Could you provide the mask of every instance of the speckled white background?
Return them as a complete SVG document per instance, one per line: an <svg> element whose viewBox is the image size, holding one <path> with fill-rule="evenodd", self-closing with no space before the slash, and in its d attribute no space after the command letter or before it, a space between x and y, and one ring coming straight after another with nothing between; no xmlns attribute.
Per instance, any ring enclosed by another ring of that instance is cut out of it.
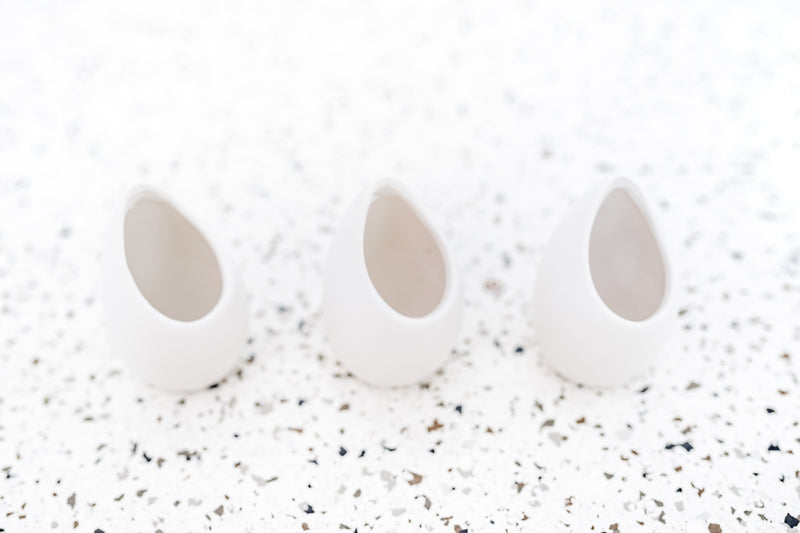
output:
<svg viewBox="0 0 800 533"><path fill-rule="evenodd" d="M58 2L0 0L0 529L6 531L336 531L787 531L800 512L800 187L800 6L797 2L541 3L298 1L263 4ZM140 181L159 183L208 218L232 244L249 290L252 340L237 371L214 389L188 395L166 394L141 385L108 347L96 284L102 230L124 186ZM525 315L541 250L560 215L589 184L606 175L629 175L643 187L673 243L682 326L654 370L623 387L599 392L563 381L543 364ZM436 212L464 273L467 306L461 340L443 370L418 388L373 389L346 375L327 346L320 322L321 270L331 233L348 202L367 181L383 176L404 180Z"/></svg>

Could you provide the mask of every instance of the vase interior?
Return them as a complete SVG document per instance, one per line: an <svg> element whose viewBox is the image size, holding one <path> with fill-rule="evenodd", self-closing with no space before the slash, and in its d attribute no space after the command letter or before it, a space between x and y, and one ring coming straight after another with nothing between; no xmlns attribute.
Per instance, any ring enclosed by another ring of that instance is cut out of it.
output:
<svg viewBox="0 0 800 533"><path fill-rule="evenodd" d="M632 321L643 321L654 315L660 307L665 297L667 284L666 267L658 240L648 218L630 192L618 186L607 195L597 212L590 234L589 251L590 270L595 289L607 307L619 316Z"/></svg>
<svg viewBox="0 0 800 533"><path fill-rule="evenodd" d="M179 321L195 321L208 314L215 306L221 297L223 281L220 267L215 254L207 240L195 226L169 202L154 193L148 191L138 194L129 205L124 222L124 241L127 266L140 292L155 309L166 316Z"/></svg>
<svg viewBox="0 0 800 533"><path fill-rule="evenodd" d="M374 193L366 218L363 245L366 266L371 282L385 303L402 315L418 318L432 313L441 302L445 292L447 275L443 255L439 245L431 230L401 193L386 185Z"/></svg>

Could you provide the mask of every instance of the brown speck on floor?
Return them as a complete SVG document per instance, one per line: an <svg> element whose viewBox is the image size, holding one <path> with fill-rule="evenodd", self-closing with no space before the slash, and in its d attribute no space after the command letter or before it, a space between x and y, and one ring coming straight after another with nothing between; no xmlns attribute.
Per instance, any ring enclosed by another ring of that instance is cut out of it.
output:
<svg viewBox="0 0 800 533"><path fill-rule="evenodd" d="M427 427L427 432L430 432L438 430L444 427L438 420L439 419L434 419L434 420L431 425Z"/></svg>
<svg viewBox="0 0 800 533"><path fill-rule="evenodd" d="M412 479L408 480L408 484L414 486L412 485L417 485L421 483L424 477L420 475L412 472L408 472L412 475Z"/></svg>

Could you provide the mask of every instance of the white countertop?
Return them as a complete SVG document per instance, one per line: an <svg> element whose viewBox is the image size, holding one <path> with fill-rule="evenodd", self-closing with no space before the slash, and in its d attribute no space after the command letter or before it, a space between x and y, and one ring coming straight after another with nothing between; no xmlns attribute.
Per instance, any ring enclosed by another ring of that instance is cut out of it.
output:
<svg viewBox="0 0 800 533"><path fill-rule="evenodd" d="M319 5L303 0L270 5L142 4L28 2L1 6L0 49L0 529L8 531L372 531L784 531L800 512L800 36L800 6L796 2L552 3L411 2L396 6L358 1ZM249 291L252 341L238 370L216 388L183 396L144 387L109 348L96 281L102 231L124 186L141 181L159 184L206 216L231 243ZM651 372L618 389L581 388L556 376L542 361L526 314L542 246L571 201L598 178L624 174L640 183L672 241L681 329ZM331 233L351 198L372 178L401 179L435 211L462 269L467 296L461 341L443 369L421 387L376 390L348 376L328 348L320 319L321 273Z"/></svg>

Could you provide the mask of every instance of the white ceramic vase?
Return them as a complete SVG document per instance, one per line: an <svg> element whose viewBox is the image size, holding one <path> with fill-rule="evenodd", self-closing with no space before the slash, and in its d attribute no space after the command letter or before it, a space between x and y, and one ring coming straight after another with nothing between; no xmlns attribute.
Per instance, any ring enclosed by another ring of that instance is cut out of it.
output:
<svg viewBox="0 0 800 533"><path fill-rule="evenodd" d="M329 340L336 356L355 376L373 384L391 386L411 384L431 374L442 365L457 342L462 314L462 290L457 270L443 239L419 204L404 187L394 181L379 181L365 189L351 205L341 221L330 248L326 268L324 292L324 314Z"/></svg>
<svg viewBox="0 0 800 533"><path fill-rule="evenodd" d="M545 249L535 286L533 302L533 320L543 357L562 375L572 380L589 385L608 386L622 383L647 369L678 323L674 307L672 272L664 242L640 191L632 181L621 178L606 181L588 192L572 206L555 231Z"/></svg>
<svg viewBox="0 0 800 533"><path fill-rule="evenodd" d="M130 190L112 220L103 257L102 287L112 348L147 382L163 389L185 391L209 386L224 377L231 370L242 354L248 332L248 311L245 291L240 277L224 248L166 194L151 186L138 186Z"/></svg>

